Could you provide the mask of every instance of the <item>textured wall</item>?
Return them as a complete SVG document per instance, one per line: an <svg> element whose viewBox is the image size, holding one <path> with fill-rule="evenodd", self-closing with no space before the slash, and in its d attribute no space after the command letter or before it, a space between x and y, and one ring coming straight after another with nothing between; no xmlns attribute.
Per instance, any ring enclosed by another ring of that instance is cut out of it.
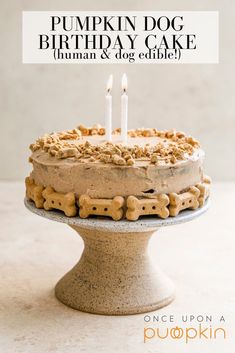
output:
<svg viewBox="0 0 235 353"><path fill-rule="evenodd" d="M235 3L231 0L224 2L216 0L207 0L199 2L192 0L163 0L135 1L114 1L76 0L27 1L9 0L0 2L0 35L1 45L0 68L0 156L1 160L0 179L22 179L28 172L30 167L27 162L28 146L36 137L46 132L75 127L78 123L91 124L104 121L104 90L109 73L114 73L114 88L113 93L115 126L119 126L120 106L120 82L123 71L127 73L129 81L129 127L155 126L161 129L174 127L198 138L206 152L206 170L216 180L235 180L235 164L231 164L235 147L235 114L234 81L235 75L233 30ZM21 10L54 10L62 10L220 10L220 65L76 65L22 65L21 60Z"/></svg>

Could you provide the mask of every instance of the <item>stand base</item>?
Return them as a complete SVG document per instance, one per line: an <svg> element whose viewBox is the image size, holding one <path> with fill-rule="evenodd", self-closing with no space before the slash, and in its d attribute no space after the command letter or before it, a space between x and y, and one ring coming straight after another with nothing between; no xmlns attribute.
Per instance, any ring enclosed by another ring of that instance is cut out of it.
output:
<svg viewBox="0 0 235 353"><path fill-rule="evenodd" d="M174 298L174 287L172 283L161 271L153 266L147 252L147 244L154 231L148 231L136 233L103 232L95 230L90 230L72 226L83 238L85 246L82 256L78 264L61 279L56 286L55 291L56 297L63 303L78 310L96 314L117 315L135 314L159 309L169 304Z"/></svg>
<svg viewBox="0 0 235 353"><path fill-rule="evenodd" d="M160 219L156 217L147 217L134 222L123 220L116 222L109 219L97 218L82 219L78 217L67 217L57 211L46 211L35 207L34 203L25 199L25 206L32 212L46 218L68 224L84 239L84 251L77 265L62 278L57 284L55 290L56 297L63 303L75 309L96 314L115 315L136 314L159 309L169 304L174 298L174 287L171 281L158 269L154 267L148 255L147 248L150 237L158 228L186 222L198 217L208 210L210 204L209 199L202 207L195 210L185 210L176 217L169 217L165 219Z"/></svg>

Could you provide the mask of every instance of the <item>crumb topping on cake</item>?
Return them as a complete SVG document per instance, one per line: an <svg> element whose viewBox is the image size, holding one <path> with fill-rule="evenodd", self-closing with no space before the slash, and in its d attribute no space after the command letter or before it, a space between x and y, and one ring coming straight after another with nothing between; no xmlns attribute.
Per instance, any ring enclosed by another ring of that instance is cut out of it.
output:
<svg viewBox="0 0 235 353"><path fill-rule="evenodd" d="M32 152L41 150L49 154L51 157L59 159L74 159L82 163L87 162L93 162L110 163L122 166L131 166L135 164L135 161L145 161L155 165L170 164L174 164L178 161L186 159L193 155L199 147L199 142L190 136L186 136L183 132L176 132L175 130L165 131L160 131L156 129L137 129L128 131L128 135L129 139L127 144L123 144L118 140L121 130L120 128L113 131L113 142L108 142L104 140L105 128L99 125L95 125L89 128L81 125L74 129L55 133L47 134L37 139L35 143L31 144L30 148ZM152 139L145 140L147 137Z"/></svg>

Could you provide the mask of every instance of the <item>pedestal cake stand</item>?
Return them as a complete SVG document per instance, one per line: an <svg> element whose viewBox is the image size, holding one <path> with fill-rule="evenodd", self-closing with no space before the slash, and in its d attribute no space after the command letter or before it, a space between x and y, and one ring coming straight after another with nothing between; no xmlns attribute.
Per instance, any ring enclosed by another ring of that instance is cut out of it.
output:
<svg viewBox="0 0 235 353"><path fill-rule="evenodd" d="M170 279L158 268L153 265L147 251L149 241L154 232L162 227L186 222L192 220L205 212L209 206L208 200L203 207L193 210L185 210L176 217L170 217L166 219L151 217L142 218L134 222L123 220L117 222L106 218L94 218L82 219L78 217L69 218L58 211L47 211L36 208L33 202L25 199L25 206L32 212L40 216L56 221L68 224L81 236L84 242L84 249L79 261L57 284L55 288L55 295L64 304L78 310L96 314L113 315L123 315L147 312L159 309L171 303L174 298L174 286Z"/></svg>

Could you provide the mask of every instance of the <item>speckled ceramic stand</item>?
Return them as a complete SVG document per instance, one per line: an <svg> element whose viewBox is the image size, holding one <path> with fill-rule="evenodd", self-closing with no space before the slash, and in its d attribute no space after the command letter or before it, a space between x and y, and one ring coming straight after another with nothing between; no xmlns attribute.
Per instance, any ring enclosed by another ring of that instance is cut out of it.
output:
<svg viewBox="0 0 235 353"><path fill-rule="evenodd" d="M31 211L39 215L50 219L68 224L81 236L84 242L84 250L79 261L57 284L55 290L56 297L65 304L78 310L93 313L109 315L120 315L141 313L159 309L169 304L174 298L174 285L159 268L154 267L148 254L147 248L150 237L161 227L186 222L198 217L208 209L208 201L203 207L193 211L186 210L176 217L170 217L164 220L155 217L141 219L135 222L125 220L116 222L108 219L94 218L82 219L78 217L69 218L56 211L47 211L36 208L32 202L25 200L26 207Z"/></svg>

